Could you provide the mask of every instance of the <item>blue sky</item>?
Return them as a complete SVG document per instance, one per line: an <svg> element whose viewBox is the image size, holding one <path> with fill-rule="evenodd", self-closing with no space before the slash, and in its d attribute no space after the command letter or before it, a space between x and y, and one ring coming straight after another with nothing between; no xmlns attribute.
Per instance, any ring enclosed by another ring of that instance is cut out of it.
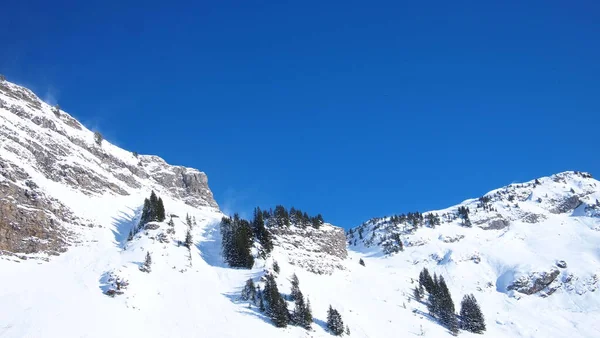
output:
<svg viewBox="0 0 600 338"><path fill-rule="evenodd" d="M594 1L473 1L457 2L299 1L127 2L86 3L9 1L0 12L0 71L13 81L30 87L44 99L61 107L120 146L140 153L160 155L171 163L195 167L206 172L216 199L225 210L247 213L256 205L266 207L281 204L324 215L326 220L345 227L354 226L371 217L403 212L443 208L512 182L527 180L565 170L583 170L600 176L598 152L600 120L600 5Z"/></svg>

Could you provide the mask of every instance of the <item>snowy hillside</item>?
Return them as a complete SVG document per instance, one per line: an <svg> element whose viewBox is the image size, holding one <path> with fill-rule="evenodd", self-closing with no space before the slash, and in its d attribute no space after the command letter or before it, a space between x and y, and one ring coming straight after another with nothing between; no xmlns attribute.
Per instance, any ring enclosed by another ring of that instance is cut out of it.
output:
<svg viewBox="0 0 600 338"><path fill-rule="evenodd" d="M600 220L598 216L600 193L600 183L586 173L566 172L520 184L514 184L492 191L478 199L469 200L447 209L424 213L422 217L401 215L370 220L358 227L348 231L347 235L351 250L387 266L415 278L423 267L444 276L457 302L465 294L474 293L481 305L488 322L488 333L508 336L565 337L569 336L588 337L597 335L600 329L593 319L600 312L600 295L598 291L600 274ZM470 210L467 219L460 218L458 211L463 208ZM399 238L403 251L395 250L395 238Z"/></svg>
<svg viewBox="0 0 600 338"><path fill-rule="evenodd" d="M352 337L396 337L400 336L451 337L450 331L429 315L425 299L418 301L412 295L423 267L445 278L458 314L462 297L472 293L481 307L487 328L484 337L597 337L600 333L600 290L600 203L600 183L584 172L568 172L508 186L444 210L372 219L344 234L342 229L324 222L303 224L301 215L284 225L266 224L274 248L267 253L258 241L252 243L252 269L230 268L223 258L221 224L223 216L208 186L207 176L196 169L170 165L157 156L135 154L110 144L62 110L47 105L26 88L0 80L0 272L0 337L332 337L327 327L327 313L330 306L338 310ZM293 313L292 276L297 275L301 292L310 304L313 319L309 328L291 324L279 329L257 303L242 299L242 291L249 278L264 291L271 275L288 310ZM154 190L164 206L165 221L142 222L145 201ZM480 336L460 329L459 336L471 337Z"/></svg>

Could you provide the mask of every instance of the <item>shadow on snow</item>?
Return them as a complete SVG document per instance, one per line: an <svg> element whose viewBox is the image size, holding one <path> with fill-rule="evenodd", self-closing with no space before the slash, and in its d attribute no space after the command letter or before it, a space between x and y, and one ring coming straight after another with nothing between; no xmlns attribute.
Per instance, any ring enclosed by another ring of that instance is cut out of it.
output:
<svg viewBox="0 0 600 338"><path fill-rule="evenodd" d="M129 207L129 212L120 211L118 215L113 217L112 223L113 227L112 231L115 239L119 247L123 247L124 243L126 243L130 230L134 228L139 222L141 215L141 208L133 209Z"/></svg>

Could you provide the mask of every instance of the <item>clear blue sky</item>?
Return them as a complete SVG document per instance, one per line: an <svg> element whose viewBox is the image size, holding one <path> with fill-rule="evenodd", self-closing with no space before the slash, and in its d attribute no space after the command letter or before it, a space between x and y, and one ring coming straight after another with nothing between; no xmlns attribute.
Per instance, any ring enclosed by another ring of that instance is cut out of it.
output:
<svg viewBox="0 0 600 338"><path fill-rule="evenodd" d="M120 1L89 3L10 1L3 4L0 16L0 71L10 80L30 87L46 100L56 103L90 127L100 130L108 140L130 150L164 157L170 163L196 167L206 172L217 200L225 210L247 213L255 206L293 205L311 213L321 212L327 220L345 227L354 226L371 217L395 213L446 207L500 186L566 170L583 170L600 176L599 144L600 116L600 4L596 1L271 1L142 2L126 6Z"/></svg>

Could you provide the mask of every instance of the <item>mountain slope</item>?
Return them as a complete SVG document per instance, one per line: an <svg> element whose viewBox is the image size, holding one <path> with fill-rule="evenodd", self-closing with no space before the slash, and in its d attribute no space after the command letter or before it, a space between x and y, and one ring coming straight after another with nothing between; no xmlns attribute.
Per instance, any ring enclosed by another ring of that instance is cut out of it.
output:
<svg viewBox="0 0 600 338"><path fill-rule="evenodd" d="M0 267L0 337L174 337L331 337L326 328L327 310L330 305L339 310L353 337L450 336L449 331L428 315L426 303L416 301L411 294L419 274L424 267L445 277L458 312L463 295L474 293L486 318L487 337L598 337L600 326L595 319L600 313L600 203L600 183L584 172L566 172L521 184L513 184L444 210L372 219L347 232L326 223L317 228L300 224L268 228L275 246L268 256L257 255L252 269L229 269L221 254L220 212L209 188L206 175L196 169L173 166L156 156L135 154L103 141L98 143L94 134L65 112L46 105L27 89L5 81L0 82ZM311 331L295 326L276 328L265 314L239 297L247 278L264 287L265 274L274 274L279 291L289 297L293 273L298 276L302 293L310 300L314 318ZM128 233L139 225L144 201L154 190L164 203L167 217L164 222L149 222L129 240ZM189 230L194 242L189 249L182 245ZM152 259L149 272L142 271L147 253ZM275 261L281 268L277 274L272 267ZM460 336L476 336L463 330Z"/></svg>

